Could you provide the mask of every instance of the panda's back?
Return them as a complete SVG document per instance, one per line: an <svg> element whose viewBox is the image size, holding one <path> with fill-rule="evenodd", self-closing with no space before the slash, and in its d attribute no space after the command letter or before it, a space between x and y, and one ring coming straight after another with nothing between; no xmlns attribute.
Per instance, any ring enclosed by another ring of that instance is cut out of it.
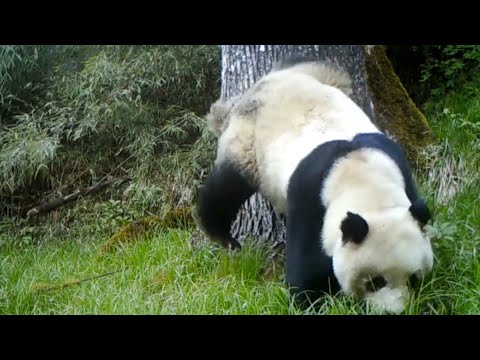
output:
<svg viewBox="0 0 480 360"><path fill-rule="evenodd" d="M337 88L321 83L311 76L299 73L291 72L287 69L273 73L264 79L254 94L259 106L256 111L255 118L254 152L256 157L260 190L278 211L286 212L288 182L299 162L318 146L328 141L341 139L350 140L357 134L363 132L379 132L366 115L353 101Z"/></svg>

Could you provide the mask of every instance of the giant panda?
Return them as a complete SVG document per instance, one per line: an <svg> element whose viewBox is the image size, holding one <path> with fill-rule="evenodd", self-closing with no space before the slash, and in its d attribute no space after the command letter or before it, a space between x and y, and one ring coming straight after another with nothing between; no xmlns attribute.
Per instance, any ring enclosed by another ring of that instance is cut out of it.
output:
<svg viewBox="0 0 480 360"><path fill-rule="evenodd" d="M379 313L402 313L411 290L409 282L428 273L433 267L432 245L422 229L431 216L425 201L420 197L404 152L398 144L380 131L366 114L349 96L352 92L351 78L345 70L330 63L292 57L280 62L244 94L225 102L219 100L213 104L207 117L210 128L218 137L217 155L213 168L200 189L195 213L198 224L208 237L229 248L239 248L240 244L230 235L231 224L242 204L255 192L259 192L281 213L286 215L286 282L299 307L309 306L323 295L341 292L367 300Z"/></svg>

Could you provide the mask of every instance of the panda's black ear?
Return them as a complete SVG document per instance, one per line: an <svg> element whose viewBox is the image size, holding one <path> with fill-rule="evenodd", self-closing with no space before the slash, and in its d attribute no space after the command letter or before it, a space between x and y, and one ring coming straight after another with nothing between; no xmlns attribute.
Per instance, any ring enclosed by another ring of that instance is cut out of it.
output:
<svg viewBox="0 0 480 360"><path fill-rule="evenodd" d="M421 199L418 199L414 202L413 202L409 209L410 212L415 219L420 223L422 227L426 225L427 223L431 218L431 214L425 202Z"/></svg>
<svg viewBox="0 0 480 360"><path fill-rule="evenodd" d="M351 212L347 212L347 217L342 221L341 226L341 230L343 234L342 238L343 244L351 241L357 244L359 244L364 240L368 233L369 229L367 222L359 215Z"/></svg>

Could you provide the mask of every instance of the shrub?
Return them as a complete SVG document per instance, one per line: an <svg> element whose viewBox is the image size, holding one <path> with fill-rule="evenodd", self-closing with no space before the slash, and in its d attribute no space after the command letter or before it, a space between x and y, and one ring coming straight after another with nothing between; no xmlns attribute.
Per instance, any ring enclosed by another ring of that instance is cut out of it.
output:
<svg viewBox="0 0 480 360"><path fill-rule="evenodd" d="M107 176L128 176L134 179L125 195L129 201L140 202L141 206L166 208L190 201L201 174L208 165L213 153L213 138L205 129L202 117L218 94L220 87L220 52L218 46L137 46L7 47L3 46L0 55L14 58L0 69L1 87L4 101L15 98L29 106L13 107L13 101L4 107L3 128L0 132L0 202L0 213L29 210L24 207L41 199L69 193L79 187L92 185ZM35 73L36 83L26 82L24 73Z"/></svg>

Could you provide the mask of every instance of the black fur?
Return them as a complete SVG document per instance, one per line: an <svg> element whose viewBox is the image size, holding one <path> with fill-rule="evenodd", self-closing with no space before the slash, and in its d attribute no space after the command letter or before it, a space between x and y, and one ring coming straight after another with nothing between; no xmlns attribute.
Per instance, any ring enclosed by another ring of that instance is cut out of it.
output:
<svg viewBox="0 0 480 360"><path fill-rule="evenodd" d="M375 292L381 289L387 285L387 282L383 276L376 276L368 282L366 284L366 290L370 292Z"/></svg>
<svg viewBox="0 0 480 360"><path fill-rule="evenodd" d="M341 226L341 230L343 234L343 238L342 239L344 243L351 241L359 245L365 238L368 233L369 228L367 222L359 215L348 211L346 218L342 221Z"/></svg>
<svg viewBox="0 0 480 360"><path fill-rule="evenodd" d="M292 294L296 294L299 305L303 306L307 304L306 300L315 301L324 293L336 293L339 289L339 285L333 271L332 260L323 250L321 244L321 235L326 208L321 202L320 195L326 178L335 161L353 151L362 148L376 148L386 153L399 167L404 178L406 195L414 204L418 199L417 189L414 183L408 163L401 148L392 140L380 133L359 134L351 141L340 140L328 142L317 147L304 159L300 163L290 179L288 190L287 230L286 253L286 284L291 288Z"/></svg>
<svg viewBox="0 0 480 360"><path fill-rule="evenodd" d="M240 248L240 244L236 240L232 238L230 232L231 224L242 204L257 190L248 182L246 177L242 175L235 165L229 162L225 162L216 166L206 180L200 191L197 209L197 214L204 231L206 232L208 236L220 242L221 245L232 248Z"/></svg>
<svg viewBox="0 0 480 360"><path fill-rule="evenodd" d="M425 202L421 199L417 199L417 200L413 202L409 209L413 217L418 221L419 221L422 226L426 225L427 223L431 218L431 214Z"/></svg>
<svg viewBox="0 0 480 360"><path fill-rule="evenodd" d="M336 293L340 288L333 271L332 259L324 252L321 242L321 234L323 226L323 221L326 209L320 200L321 189L331 167L336 160L351 151L352 147L348 141L332 141L319 146L315 150L299 163L290 180L288 190L287 230L286 249L286 281L292 293L296 295L297 303L302 307L308 306L309 301L314 302L324 293Z"/></svg>
<svg viewBox="0 0 480 360"><path fill-rule="evenodd" d="M407 284L408 284L409 287L414 290L418 289L419 281L419 279L417 275L416 274L412 274L409 279Z"/></svg>

